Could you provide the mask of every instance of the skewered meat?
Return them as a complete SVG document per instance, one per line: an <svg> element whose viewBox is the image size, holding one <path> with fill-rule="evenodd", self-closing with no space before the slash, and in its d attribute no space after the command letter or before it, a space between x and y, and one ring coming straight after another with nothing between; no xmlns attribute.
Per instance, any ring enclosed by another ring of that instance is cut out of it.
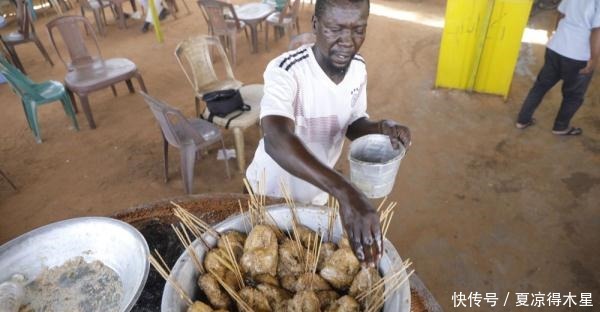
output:
<svg viewBox="0 0 600 312"><path fill-rule="evenodd" d="M187 312L214 312L214 311L211 307L200 301L195 301L187 310Z"/></svg>
<svg viewBox="0 0 600 312"><path fill-rule="evenodd" d="M348 296L343 296L334 302L326 311L327 312L358 312L360 311L358 302L352 297Z"/></svg>
<svg viewBox="0 0 600 312"><path fill-rule="evenodd" d="M330 258L332 254L336 251L337 248L335 244L330 242L326 242L321 244L319 258L317 266L318 271L323 270L321 269L325 266L326 260Z"/></svg>
<svg viewBox="0 0 600 312"><path fill-rule="evenodd" d="M308 273L304 273L298 277L296 284L294 288L295 292L299 292L305 290L311 290L315 291L330 290L331 286L320 276L318 274Z"/></svg>
<svg viewBox="0 0 600 312"><path fill-rule="evenodd" d="M292 298L291 294L287 291L281 288L268 284L258 284L257 288L267 299L273 311L283 310L282 306L286 306L286 301Z"/></svg>
<svg viewBox="0 0 600 312"><path fill-rule="evenodd" d="M320 271L320 275L334 287L340 290L345 290L350 286L360 268L360 264L354 253L349 249L343 248L335 251L332 255L326 262L324 268Z"/></svg>
<svg viewBox="0 0 600 312"><path fill-rule="evenodd" d="M221 259L227 259L226 253L219 249L211 249L206 255L204 259L204 267L208 272L212 272L218 276L223 278L227 269L219 260L219 256Z"/></svg>
<svg viewBox="0 0 600 312"><path fill-rule="evenodd" d="M221 237L218 241L218 248L226 252L226 238L229 243L237 261L240 259L243 253L244 245L246 239L246 235L240 232L236 231L229 231L221 235Z"/></svg>
<svg viewBox="0 0 600 312"><path fill-rule="evenodd" d="M279 282L277 278L268 274L259 274L261 275L254 276L253 280L255 284L269 284L278 287L280 286Z"/></svg>
<svg viewBox="0 0 600 312"><path fill-rule="evenodd" d="M314 244L315 239L320 242L320 238L316 232L307 227L303 225L297 224L296 226L296 230L299 238L302 244L305 248L309 248L309 243Z"/></svg>
<svg viewBox="0 0 600 312"><path fill-rule="evenodd" d="M246 287L239 291L239 295L242 300L256 312L273 312L266 297L263 293L256 289L251 287ZM238 311L244 311L239 306L238 304Z"/></svg>
<svg viewBox="0 0 600 312"><path fill-rule="evenodd" d="M232 301L230 297L220 285L216 278L209 273L200 276L198 280L198 284L201 289L207 297L211 305L216 308L227 308L231 305Z"/></svg>
<svg viewBox="0 0 600 312"><path fill-rule="evenodd" d="M320 304L320 309L323 311L337 300L340 296L336 291L330 290L326 290L324 291L317 291L316 294L319 300Z"/></svg>
<svg viewBox="0 0 600 312"><path fill-rule="evenodd" d="M278 270L277 272L278 276L292 275L296 275L302 273L303 268L298 248L301 248L301 252L305 252L305 249L297 244L296 241L289 239L285 239L279 247L279 257Z"/></svg>
<svg viewBox="0 0 600 312"><path fill-rule="evenodd" d="M359 294L369 289L378 282L382 279L377 269L373 268L362 268L356 276L353 281L349 291L349 295L355 297ZM382 296L383 289L381 289L381 294L378 296Z"/></svg>
<svg viewBox="0 0 600 312"><path fill-rule="evenodd" d="M279 280L282 287L287 290L293 292L295 292L295 290L297 282L298 277L295 275L287 275L285 276L281 276Z"/></svg>
<svg viewBox="0 0 600 312"><path fill-rule="evenodd" d="M312 291L302 291L297 293L289 303L288 306L288 312L320 312L320 303L318 298L316 294Z"/></svg>
<svg viewBox="0 0 600 312"><path fill-rule="evenodd" d="M278 249L277 238L274 232L270 227L263 225L256 225L246 239L244 247L244 253L241 258L241 266L243 271L253 276L261 274L269 274L276 277L278 261Z"/></svg>
<svg viewBox="0 0 600 312"><path fill-rule="evenodd" d="M344 235L338 242L338 248L344 248L351 249L351 246L349 241L346 235Z"/></svg>

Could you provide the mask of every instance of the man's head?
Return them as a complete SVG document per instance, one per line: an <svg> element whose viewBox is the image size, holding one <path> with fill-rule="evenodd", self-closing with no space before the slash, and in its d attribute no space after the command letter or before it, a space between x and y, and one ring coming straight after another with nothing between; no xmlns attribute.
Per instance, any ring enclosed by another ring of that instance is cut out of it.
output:
<svg viewBox="0 0 600 312"><path fill-rule="evenodd" d="M327 73L344 73L348 67L354 56L359 50L366 36L367 21L369 13L369 0L316 0L315 13L313 17L313 31L316 36L316 42L314 48L316 58L319 63Z"/></svg>

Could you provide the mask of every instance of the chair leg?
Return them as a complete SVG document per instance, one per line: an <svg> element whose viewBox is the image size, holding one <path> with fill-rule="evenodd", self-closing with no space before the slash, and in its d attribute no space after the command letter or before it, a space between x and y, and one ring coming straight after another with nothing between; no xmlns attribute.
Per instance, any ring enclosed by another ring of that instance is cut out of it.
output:
<svg viewBox="0 0 600 312"><path fill-rule="evenodd" d="M163 134L161 129L161 133L163 138L163 153L164 167L165 183L167 183L169 178L168 173L168 153L169 145L165 137L164 136L164 132Z"/></svg>
<svg viewBox="0 0 600 312"><path fill-rule="evenodd" d="M268 51L269 51L268 44L269 25L270 24L266 23L265 30L265 50Z"/></svg>
<svg viewBox="0 0 600 312"><path fill-rule="evenodd" d="M10 185L16 192L17 190L17 189L15 185L13 183L8 177L2 170L0 170L0 174Z"/></svg>
<svg viewBox="0 0 600 312"><path fill-rule="evenodd" d="M52 66L54 66L54 64L48 54L46 50L38 38L34 36L34 38L33 38L36 45L42 54L51 65Z"/></svg>
<svg viewBox="0 0 600 312"><path fill-rule="evenodd" d="M130 93L135 93L135 90L132 83L131 79L127 79L126 82L126 84Z"/></svg>
<svg viewBox="0 0 600 312"><path fill-rule="evenodd" d="M196 116L197 118L201 118L200 109L200 100L197 95L196 97L195 95L195 106Z"/></svg>
<svg viewBox="0 0 600 312"><path fill-rule="evenodd" d="M236 36L235 34L233 35L228 37L231 39L229 39L231 51L232 59L232 63L234 67L237 65L237 51Z"/></svg>
<svg viewBox="0 0 600 312"><path fill-rule="evenodd" d="M229 165L229 159L226 154L227 151L225 146L223 138L221 138L222 147L224 159L225 160L226 172L228 179L231 179L231 177Z"/></svg>
<svg viewBox="0 0 600 312"><path fill-rule="evenodd" d="M67 88L66 87L66 91L69 97L75 113L77 114L79 112L77 107L75 98L73 92Z"/></svg>
<svg viewBox="0 0 600 312"><path fill-rule="evenodd" d="M96 127L91 110L88 99L87 94L83 95L79 94L79 96L82 108L84 112L90 128L95 129Z"/></svg>
<svg viewBox="0 0 600 312"><path fill-rule="evenodd" d="M31 117L31 121L36 142L37 144L42 143L41 135L40 133L38 120L37 115L37 106L35 102L31 101L31 102L26 103L26 105L29 109L30 117Z"/></svg>
<svg viewBox="0 0 600 312"><path fill-rule="evenodd" d="M114 85L109 86L111 87L112 92L115 97L117 97L117 93L116 89Z"/></svg>
<svg viewBox="0 0 600 312"><path fill-rule="evenodd" d="M95 9L96 10L93 10L94 17L96 24L96 25L98 32L101 36L105 36L105 31L102 18L100 11ZM87 32L87 27L86 30Z"/></svg>
<svg viewBox="0 0 600 312"><path fill-rule="evenodd" d="M136 81L137 79L139 86L140 84L140 89L145 93L147 93L147 90L142 77L140 73L138 71L135 75Z"/></svg>
<svg viewBox="0 0 600 312"><path fill-rule="evenodd" d="M243 131L240 127L235 127L234 129L233 127L235 146L236 151L236 155L238 162L238 168L241 173L244 173L245 169L245 164L244 143L244 136Z"/></svg>
<svg viewBox="0 0 600 312"><path fill-rule="evenodd" d="M184 187L186 194L192 194L193 188L193 182L195 161L196 151L195 147L191 146L182 146L180 149L181 165L181 169Z"/></svg>
<svg viewBox="0 0 600 312"><path fill-rule="evenodd" d="M21 100L25 115L26 119L27 122L30 129L31 130L33 131L33 127L31 122L29 109L26 103L22 100Z"/></svg>
<svg viewBox="0 0 600 312"><path fill-rule="evenodd" d="M68 95L65 92L62 97L61 102L66 113L72 120L74 126L77 131L79 131L79 127L71 101Z"/></svg>

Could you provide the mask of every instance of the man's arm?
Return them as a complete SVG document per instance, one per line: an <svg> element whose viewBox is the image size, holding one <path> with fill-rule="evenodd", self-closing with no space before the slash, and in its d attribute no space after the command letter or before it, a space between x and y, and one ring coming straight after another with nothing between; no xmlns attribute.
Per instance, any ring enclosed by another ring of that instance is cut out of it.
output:
<svg viewBox="0 0 600 312"><path fill-rule="evenodd" d="M401 144L408 149L411 144L411 136L409 128L390 120L383 120L376 122L363 117L356 120L349 126L346 135L348 139L353 140L364 135L380 133L381 134L388 135L394 148L399 148L399 144Z"/></svg>
<svg viewBox="0 0 600 312"><path fill-rule="evenodd" d="M361 261L373 266L380 257L382 250L382 238L379 219L375 209L363 193L357 189L343 176L317 159L294 133L294 121L286 117L270 115L262 118L261 123L264 135L265 150L278 165L291 174L316 186L324 191L333 195L339 202L342 221L357 258Z"/></svg>
<svg viewBox="0 0 600 312"><path fill-rule="evenodd" d="M598 28L593 28L590 38L591 56L590 60L588 61L587 66L580 71L581 74L591 74L594 70L598 62L600 62L600 27Z"/></svg>

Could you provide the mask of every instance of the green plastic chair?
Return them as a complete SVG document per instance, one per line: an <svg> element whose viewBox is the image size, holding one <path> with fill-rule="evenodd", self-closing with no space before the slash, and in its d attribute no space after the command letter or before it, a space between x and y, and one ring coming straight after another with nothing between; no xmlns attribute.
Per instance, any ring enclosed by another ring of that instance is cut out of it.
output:
<svg viewBox="0 0 600 312"><path fill-rule="evenodd" d="M35 83L11 64L4 58L0 56L0 73L4 76L11 86L14 92L20 96L26 116L28 124L34 133L35 139L38 144L42 142L37 115L37 106L51 102L60 101L67 115L72 119L74 127L78 132L79 128L75 115L75 112L71 101L62 83L56 81L50 80L40 83Z"/></svg>

